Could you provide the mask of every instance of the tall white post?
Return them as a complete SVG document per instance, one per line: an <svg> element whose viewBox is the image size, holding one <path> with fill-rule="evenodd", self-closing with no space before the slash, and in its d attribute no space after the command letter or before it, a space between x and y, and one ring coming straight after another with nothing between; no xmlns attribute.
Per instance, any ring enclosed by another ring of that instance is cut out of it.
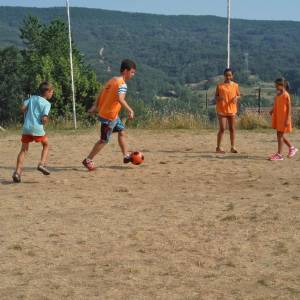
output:
<svg viewBox="0 0 300 300"><path fill-rule="evenodd" d="M70 65L71 79L72 95L73 113L74 128L77 129L77 124L76 109L75 90L74 79L73 60L72 41L71 28L70 9L69 0L66 0L67 11L68 21L69 37L69 41L70 59Z"/></svg>
<svg viewBox="0 0 300 300"><path fill-rule="evenodd" d="M228 31L227 48L227 68L230 68L231 64L231 0L227 0L227 8L228 26Z"/></svg>

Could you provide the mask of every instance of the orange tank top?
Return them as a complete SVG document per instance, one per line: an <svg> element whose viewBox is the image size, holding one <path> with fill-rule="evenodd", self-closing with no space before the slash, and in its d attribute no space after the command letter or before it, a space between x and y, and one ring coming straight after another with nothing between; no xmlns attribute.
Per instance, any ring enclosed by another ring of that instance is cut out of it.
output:
<svg viewBox="0 0 300 300"><path fill-rule="evenodd" d="M218 99L217 102L216 106L216 110L218 114L226 116L235 115L237 112L237 103L234 103L233 101L235 97L240 96L239 86L236 82L224 83L226 82L218 84L216 91L216 95Z"/></svg>
<svg viewBox="0 0 300 300"><path fill-rule="evenodd" d="M126 93L127 89L127 86L123 78L119 77L114 77L106 83L101 92L98 98L98 112L100 117L110 120L115 120L118 116L121 109L121 105L119 101L119 95L122 93Z"/></svg>

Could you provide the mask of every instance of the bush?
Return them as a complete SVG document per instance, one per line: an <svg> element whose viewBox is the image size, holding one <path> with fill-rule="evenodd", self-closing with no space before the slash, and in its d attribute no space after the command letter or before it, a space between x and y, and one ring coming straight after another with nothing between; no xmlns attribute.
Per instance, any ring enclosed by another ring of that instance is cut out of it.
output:
<svg viewBox="0 0 300 300"><path fill-rule="evenodd" d="M240 129L250 130L257 129L263 129L270 128L270 124L267 119L263 116L256 113L245 113L241 115L239 121L238 120L238 125Z"/></svg>

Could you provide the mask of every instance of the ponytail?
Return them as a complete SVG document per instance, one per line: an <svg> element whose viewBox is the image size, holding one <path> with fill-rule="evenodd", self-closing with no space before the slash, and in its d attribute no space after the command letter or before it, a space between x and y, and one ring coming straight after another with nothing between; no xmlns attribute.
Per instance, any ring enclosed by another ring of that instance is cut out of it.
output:
<svg viewBox="0 0 300 300"><path fill-rule="evenodd" d="M289 81L285 80L284 83L285 88L287 92L290 92L291 89Z"/></svg>

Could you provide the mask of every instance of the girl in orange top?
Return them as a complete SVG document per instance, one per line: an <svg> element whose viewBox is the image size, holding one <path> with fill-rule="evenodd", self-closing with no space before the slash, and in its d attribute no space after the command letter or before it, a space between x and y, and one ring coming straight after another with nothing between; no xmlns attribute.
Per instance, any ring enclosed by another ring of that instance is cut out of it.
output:
<svg viewBox="0 0 300 300"><path fill-rule="evenodd" d="M240 98L239 85L233 81L233 71L229 68L224 71L224 77L225 79L223 83L218 84L215 97L216 101L216 109L218 117L219 123L219 130L217 138L217 145L216 152L223 154L226 152L221 148L222 139L226 128L227 121L229 126L231 145L231 153L238 153L235 147L235 139L236 133L235 126L235 122L237 111L237 104Z"/></svg>
<svg viewBox="0 0 300 300"><path fill-rule="evenodd" d="M286 144L289 148L288 158L294 157L298 151L283 134L288 133L292 133L291 103L290 96L288 92L289 88L289 83L281 77L275 81L275 83L277 94L274 103L273 108L270 112L272 119L272 127L277 130L278 152L272 155L268 160L275 161L280 161L284 159L282 154L283 150L283 145Z"/></svg>

